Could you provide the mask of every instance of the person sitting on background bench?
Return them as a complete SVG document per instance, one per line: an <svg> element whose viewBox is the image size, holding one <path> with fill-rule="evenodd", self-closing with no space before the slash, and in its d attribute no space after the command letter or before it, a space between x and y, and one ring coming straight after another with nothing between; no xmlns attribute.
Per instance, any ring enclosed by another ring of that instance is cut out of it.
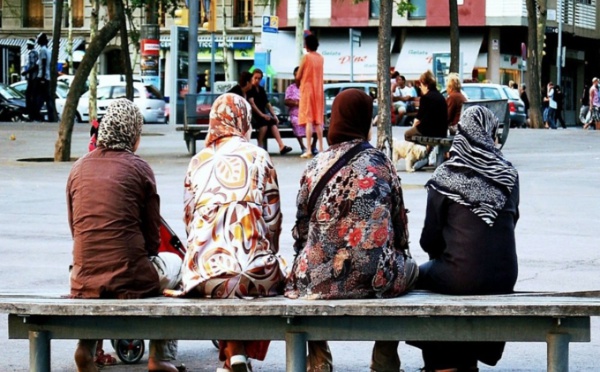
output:
<svg viewBox="0 0 600 372"><path fill-rule="evenodd" d="M437 89L437 84L432 72L428 70L420 76L419 82L422 93L418 112L412 127L405 131L405 141L412 141L412 136L441 137L446 137L448 130L448 113L446 100L443 96ZM428 156L432 149L428 146L427 155L422 159L418 161L414 164L414 169L417 170L428 164Z"/></svg>
<svg viewBox="0 0 600 372"><path fill-rule="evenodd" d="M74 242L73 251L73 264L70 278L71 296L75 298L107 298L130 299L157 296L161 295L163 289L175 287L180 280L181 260L175 253L158 253L160 242L159 227L161 222L159 201L154 174L148 163L135 154L140 142L143 122L143 117L137 106L127 99L118 99L110 104L99 126L97 148L80 158L73 166L67 181L67 196L68 220ZM176 359L177 345L176 340L150 340L148 371L178 372L179 368L171 362ZM78 372L97 372L93 359L97 340L79 340L75 357Z"/></svg>
<svg viewBox="0 0 600 372"><path fill-rule="evenodd" d="M247 71L242 71L239 76L237 84L233 88L229 89L227 93L233 93L238 95L246 99L247 99L247 94L252 88L252 74Z"/></svg>
<svg viewBox="0 0 600 372"><path fill-rule="evenodd" d="M426 184L428 194L425 220L419 244L429 255L430 260L420 266L417 288L450 295L511 294L517 279L518 269L515 236L515 228L519 215L519 181L517 171L495 146L494 140L499 123L492 111L482 106L473 106L463 112L450 152L452 157L436 169L432 177ZM494 366L502 356L505 342L407 342L422 349L426 372L435 371L459 372L476 371L478 361Z"/></svg>
<svg viewBox="0 0 600 372"><path fill-rule="evenodd" d="M392 99L394 108L397 112L396 123L399 126L403 118L406 113L415 112L416 110L414 103L415 98L417 97L417 93L415 89L406 85L406 80L404 76L398 74L395 78L395 84L392 88Z"/></svg>
<svg viewBox="0 0 600 372"><path fill-rule="evenodd" d="M331 299L387 298L400 296L410 290L417 276L417 265L410 255L408 241L407 215L403 200L400 180L390 159L383 153L369 144L373 101L364 91L356 89L346 89L337 96L332 106L328 140L330 147L309 163L302 176L297 201L296 223L292 231L296 255L291 272L286 281L285 297L294 298ZM400 367L396 341L377 341L374 346L371 367L373 371L398 371ZM308 372L331 372L333 367L332 356L326 341L308 341Z"/></svg>
<svg viewBox="0 0 600 372"><path fill-rule="evenodd" d="M269 154L263 149L250 143L252 109L247 101L237 95L227 93L218 97L212 106L205 148L190 160L184 183L184 220L188 237L188 245L182 268L182 291L165 291L165 295L218 298L233 298L275 296L281 294L285 277L284 263L278 255L282 218L277 175ZM247 358L264 360L270 341L248 341L220 340L219 345L219 358L225 365L218 372L246 372L251 370Z"/></svg>
<svg viewBox="0 0 600 372"><path fill-rule="evenodd" d="M247 98L252 108L252 122L258 132L257 139L258 145L266 150L267 132L269 131L278 144L279 148L280 154L284 155L292 151L291 147L285 145L282 141L278 127L279 120L272 106L269 101L265 90L260 84L263 77L263 72L259 69L254 69L252 77L252 83L251 88L247 93Z"/></svg>
<svg viewBox="0 0 600 372"><path fill-rule="evenodd" d="M461 93L461 84L459 75L456 73L450 73L448 76L446 86L447 95L446 100L448 112L448 128L450 135L455 135L456 133L463 105L467 98Z"/></svg>

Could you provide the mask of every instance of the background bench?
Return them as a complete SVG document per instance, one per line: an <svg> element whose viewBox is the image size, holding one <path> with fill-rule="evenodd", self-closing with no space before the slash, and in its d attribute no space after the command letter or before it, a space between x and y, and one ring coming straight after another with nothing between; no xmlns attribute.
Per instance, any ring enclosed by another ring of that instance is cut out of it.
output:
<svg viewBox="0 0 600 372"><path fill-rule="evenodd" d="M184 138L189 154L193 155L197 153L196 141L200 140L204 140L208 131L208 125L210 110L213 103L220 94L202 93L200 94L186 94L184 102L184 124L177 126L176 130L184 132ZM289 118L287 105L285 106L285 93L268 93L269 101L273 107L279 121L278 129L282 138L296 138L293 132L293 128ZM257 130L252 131L252 138L257 138ZM269 130L267 133L267 140L272 137ZM327 128L324 128L324 138L327 134ZM268 148L266 142L263 147Z"/></svg>
<svg viewBox="0 0 600 372"><path fill-rule="evenodd" d="M509 132L510 127L509 122L510 114L507 100L481 100L477 101L473 100L472 101L468 101L463 104L461 112L472 106L482 106L486 107L492 111L498 119L500 123L500 127L497 134L497 138L498 148L502 148L506 142ZM445 154L449 151L453 141L454 136L442 137L412 136L412 142L427 146L439 146L436 158L435 167L439 166L445 159Z"/></svg>
<svg viewBox="0 0 600 372"><path fill-rule="evenodd" d="M282 340L286 341L286 372L306 372L306 340L336 340L359 341L386 340L413 341L492 341L547 342L547 371L568 372L569 342L590 342L590 316L600 316L600 292L554 294L522 294L487 296L449 296L420 291L414 291L402 297L382 300L290 300L283 297L243 300L153 298L136 300L94 300L66 299L56 295L8 294L0 295L0 313L9 313L9 339L30 339L30 371L50 371L50 339L164 339L197 340L229 339L248 340L259 339Z"/></svg>

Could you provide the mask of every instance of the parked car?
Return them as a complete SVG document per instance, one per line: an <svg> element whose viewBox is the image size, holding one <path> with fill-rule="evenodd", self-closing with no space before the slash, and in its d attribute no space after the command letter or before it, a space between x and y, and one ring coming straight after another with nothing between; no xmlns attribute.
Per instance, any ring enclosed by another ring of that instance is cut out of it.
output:
<svg viewBox="0 0 600 372"><path fill-rule="evenodd" d="M325 110L325 114L328 122L330 117L332 104L336 96L341 92L347 89L359 89L363 91L374 99L373 108L373 117L377 116L378 108L377 100L378 94L378 88L376 83L368 82L344 82L342 83L334 83L324 84Z"/></svg>
<svg viewBox="0 0 600 372"><path fill-rule="evenodd" d="M141 111L144 118L144 123L165 123L165 100L161 93L153 86L138 82L133 82L134 96L134 102ZM97 113L99 119L104 115L109 104L116 99L126 97L126 83L120 82L114 84L99 86L97 89ZM81 117L83 121L89 121L89 91L81 96L78 104L77 111L81 113Z"/></svg>
<svg viewBox="0 0 600 372"><path fill-rule="evenodd" d="M62 116L67 96L69 90L69 86L65 83L57 80L57 85L55 99L55 104L59 121ZM18 91L24 95L26 91L28 83L24 80L11 84L11 87ZM44 118L47 114L47 109L45 103L41 110L41 114ZM82 122L80 113L76 112L75 122L80 123Z"/></svg>
<svg viewBox="0 0 600 372"><path fill-rule="evenodd" d="M498 84L482 83L466 83L462 85L462 90L468 100L501 99L507 99L510 116L510 127L520 127L525 123L526 119L525 105L519 96L518 92L506 86Z"/></svg>
<svg viewBox="0 0 600 372"><path fill-rule="evenodd" d="M28 117L26 111L25 96L10 86L0 83L0 121L7 121L16 122L28 120Z"/></svg>

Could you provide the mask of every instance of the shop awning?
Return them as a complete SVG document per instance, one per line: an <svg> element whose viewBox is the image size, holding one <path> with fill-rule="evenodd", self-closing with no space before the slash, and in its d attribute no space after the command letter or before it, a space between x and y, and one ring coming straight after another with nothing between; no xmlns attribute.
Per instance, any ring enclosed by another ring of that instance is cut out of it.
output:
<svg viewBox="0 0 600 372"><path fill-rule="evenodd" d="M26 57L27 53L27 45L26 45L28 38L11 38L7 39L0 39L0 45L13 46L17 46L21 48L21 55ZM67 38L61 38L60 40L58 61L66 61L67 57L67 53L66 48L68 42ZM73 42L72 50L74 51L84 42L84 38L73 38L72 42ZM52 48L52 39L50 39L48 45L48 49L51 50ZM40 47L36 45L36 50Z"/></svg>
<svg viewBox="0 0 600 372"><path fill-rule="evenodd" d="M324 80L335 80L346 81L350 80L350 47L349 36L337 35L324 35L319 38L319 46L317 51L324 57ZM377 31L370 32L362 31L361 47L355 44L353 52L354 58L353 74L356 81L377 81ZM300 63L296 59L295 32L279 31L278 35L277 48L271 51L270 61L273 67L278 73L277 77L284 79L293 79L293 69ZM393 38L390 47L394 42Z"/></svg>
<svg viewBox="0 0 600 372"><path fill-rule="evenodd" d="M433 55L437 53L450 53L450 39L448 34L434 33L426 34L422 31L417 34L413 32L408 34L401 48L400 54L394 69L399 72L408 80L417 80L424 71L428 70L433 70L432 63ZM462 69L463 79L470 79L471 77L473 68L477 59L483 38L483 35L466 35L461 32L460 39L460 52L462 56Z"/></svg>

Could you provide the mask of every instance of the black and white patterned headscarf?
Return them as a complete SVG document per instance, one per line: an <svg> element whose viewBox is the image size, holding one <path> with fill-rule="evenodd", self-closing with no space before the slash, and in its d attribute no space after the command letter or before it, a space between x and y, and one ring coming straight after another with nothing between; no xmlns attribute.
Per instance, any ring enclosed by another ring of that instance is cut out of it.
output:
<svg viewBox="0 0 600 372"><path fill-rule="evenodd" d="M436 169L431 179L427 182L426 187L434 189L454 201L467 207L489 225L493 225L499 212L504 206L518 178L517 171L495 146L494 140L499 125L498 120L490 110L481 106L474 106L465 110L458 125L458 130L450 150L451 158Z"/></svg>
<svg viewBox="0 0 600 372"><path fill-rule="evenodd" d="M125 150L132 151L135 144L141 134L143 123L143 117L138 107L132 102L124 98L120 98L112 102L108 107L106 113L102 118L99 127L97 145L103 147L116 150Z"/></svg>

